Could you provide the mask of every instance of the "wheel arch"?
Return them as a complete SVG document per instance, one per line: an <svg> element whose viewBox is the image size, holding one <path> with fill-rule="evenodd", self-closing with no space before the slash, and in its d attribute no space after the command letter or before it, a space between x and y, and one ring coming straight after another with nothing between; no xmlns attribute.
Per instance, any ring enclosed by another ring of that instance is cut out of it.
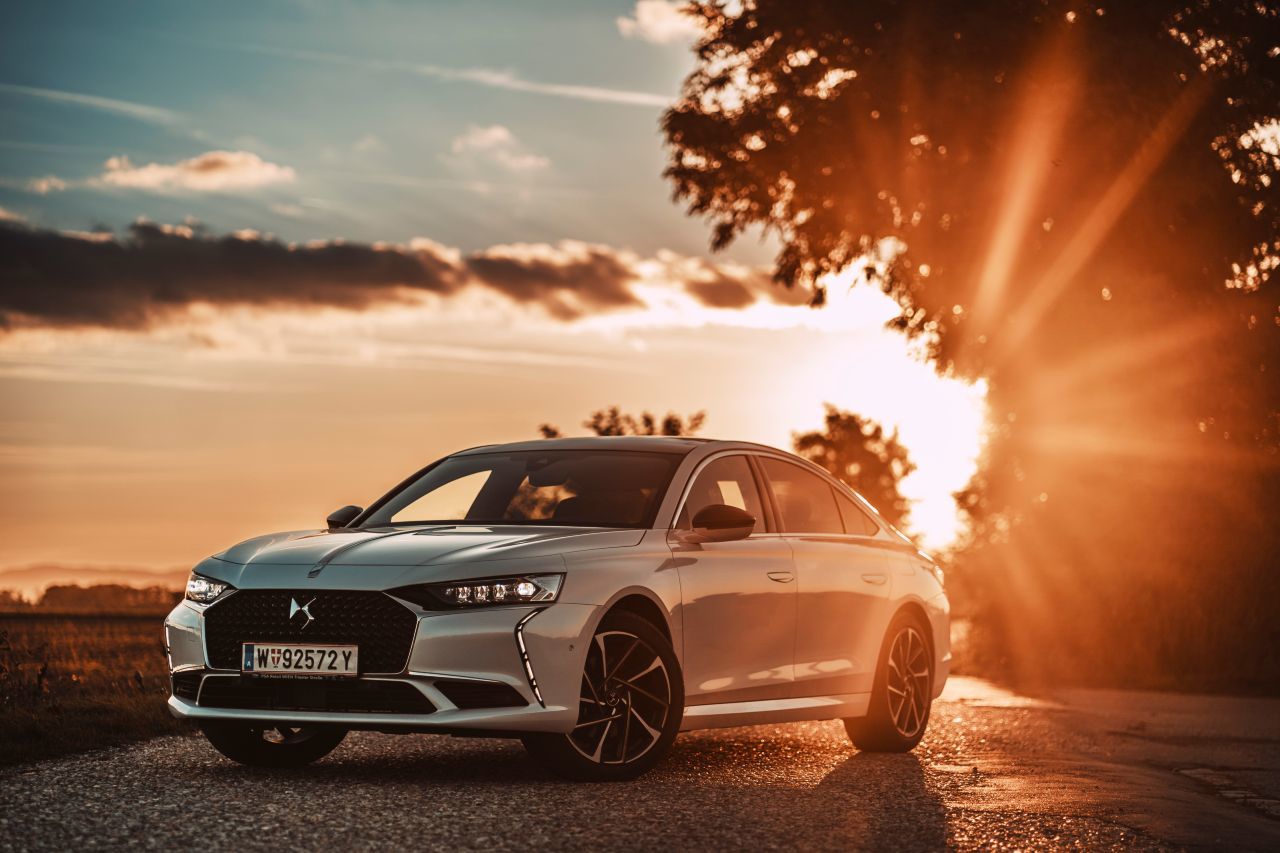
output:
<svg viewBox="0 0 1280 853"><path fill-rule="evenodd" d="M890 624L900 616L905 613L909 614L918 620L925 629L924 633L930 656L937 666L937 654L934 635L934 624L922 602L915 599L909 599L898 605L890 620ZM886 634L886 642L888 638Z"/></svg>
<svg viewBox="0 0 1280 853"><path fill-rule="evenodd" d="M632 589L623 591L602 610L601 623L605 622L611 614L618 612L628 612L646 620L656 627L674 647L673 633L669 615L656 597L640 589Z"/></svg>

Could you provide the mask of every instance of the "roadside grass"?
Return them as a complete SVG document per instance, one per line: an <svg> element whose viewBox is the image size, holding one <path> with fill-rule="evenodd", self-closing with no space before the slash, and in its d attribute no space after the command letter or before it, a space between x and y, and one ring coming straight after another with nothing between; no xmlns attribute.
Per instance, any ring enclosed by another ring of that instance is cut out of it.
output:
<svg viewBox="0 0 1280 853"><path fill-rule="evenodd" d="M160 615L139 616L22 614L0 614L0 766L9 765L130 742L160 735L186 733L192 729L172 717L166 708L169 686Z"/></svg>

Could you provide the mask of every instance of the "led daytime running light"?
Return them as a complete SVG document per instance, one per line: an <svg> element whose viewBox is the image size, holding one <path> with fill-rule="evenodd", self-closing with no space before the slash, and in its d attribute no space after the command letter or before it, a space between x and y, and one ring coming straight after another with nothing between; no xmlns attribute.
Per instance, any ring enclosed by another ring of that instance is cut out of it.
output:
<svg viewBox="0 0 1280 853"><path fill-rule="evenodd" d="M557 598L563 575L536 575L454 582L437 586L439 593L445 602L453 606L468 607L552 602Z"/></svg>

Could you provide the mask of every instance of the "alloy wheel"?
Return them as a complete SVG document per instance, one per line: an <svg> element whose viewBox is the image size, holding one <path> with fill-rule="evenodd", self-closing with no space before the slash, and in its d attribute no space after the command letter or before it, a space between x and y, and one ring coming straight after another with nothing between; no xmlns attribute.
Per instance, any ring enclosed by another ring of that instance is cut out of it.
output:
<svg viewBox="0 0 1280 853"><path fill-rule="evenodd" d="M903 738L910 739L917 736L925 724L928 707L931 696L931 663L928 648L923 638L914 627L906 626L894 638L888 658L886 689L890 716L897 731Z"/></svg>
<svg viewBox="0 0 1280 853"><path fill-rule="evenodd" d="M581 684L578 723L567 737L574 749L585 758L599 764L628 764L648 753L659 742L671 712L672 696L670 676L659 654L645 640L625 630L604 630L595 635L587 657Z"/></svg>

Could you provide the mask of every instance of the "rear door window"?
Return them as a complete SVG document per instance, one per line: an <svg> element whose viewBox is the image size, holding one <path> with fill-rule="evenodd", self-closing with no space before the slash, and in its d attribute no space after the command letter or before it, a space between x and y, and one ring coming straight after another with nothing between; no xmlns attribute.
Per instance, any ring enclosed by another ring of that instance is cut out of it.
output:
<svg viewBox="0 0 1280 853"><path fill-rule="evenodd" d="M835 499L834 490L824 479L794 464L762 456L760 460L774 497L783 533L843 534L845 530Z"/></svg>

